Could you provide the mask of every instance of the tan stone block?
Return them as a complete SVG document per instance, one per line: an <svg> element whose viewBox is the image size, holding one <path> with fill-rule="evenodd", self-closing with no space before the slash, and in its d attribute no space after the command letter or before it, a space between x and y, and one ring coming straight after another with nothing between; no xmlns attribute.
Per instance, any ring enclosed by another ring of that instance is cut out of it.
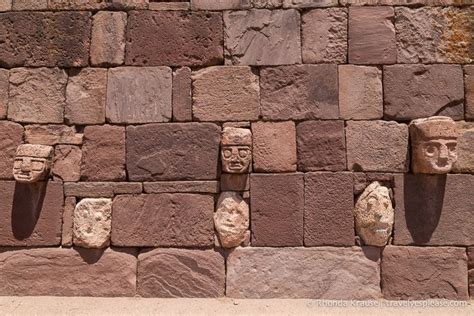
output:
<svg viewBox="0 0 474 316"><path fill-rule="evenodd" d="M46 10L48 6L48 0L13 0L12 6L12 10L16 11L29 10Z"/></svg>
<svg viewBox="0 0 474 316"><path fill-rule="evenodd" d="M76 129L72 126L58 125L25 125L25 139L27 143L33 144L54 145L63 144L78 145L82 145L83 139L83 134L76 133Z"/></svg>
<svg viewBox="0 0 474 316"><path fill-rule="evenodd" d="M143 184L144 192L147 193L219 193L219 182L215 181L167 181L165 182L144 182Z"/></svg>
<svg viewBox="0 0 474 316"><path fill-rule="evenodd" d="M192 121L192 81L191 76L192 70L188 67L182 67L173 71L172 96L173 109L172 111L173 121L183 122L188 121Z"/></svg>
<svg viewBox="0 0 474 316"><path fill-rule="evenodd" d="M80 169L81 165L82 153L80 147L71 145L57 145L55 148L55 152L52 171L53 177L57 178L63 181L70 181L74 182L80 180Z"/></svg>
<svg viewBox="0 0 474 316"><path fill-rule="evenodd" d="M9 78L9 71L5 69L0 69L0 119L4 119L7 115L8 101Z"/></svg>
<svg viewBox="0 0 474 316"><path fill-rule="evenodd" d="M12 6L12 0L3 0L1 1L0 2L0 12L3 12L11 10Z"/></svg>
<svg viewBox="0 0 474 316"><path fill-rule="evenodd" d="M72 196L80 198L98 198L113 197L119 194L138 194L143 192L142 183L124 182L79 182L75 183L67 182L64 185L64 192L65 196Z"/></svg>
<svg viewBox="0 0 474 316"><path fill-rule="evenodd" d="M66 197L65 202L63 214L62 234L61 243L61 247L72 247L73 243L73 231L74 223L73 219L74 215L74 211L76 204L76 197Z"/></svg>
<svg viewBox="0 0 474 316"><path fill-rule="evenodd" d="M0 179L13 179L13 172L12 174L17 147L21 144L23 136L23 127L19 124L11 122L5 121L0 121Z"/></svg>
<svg viewBox="0 0 474 316"><path fill-rule="evenodd" d="M326 7L335 6L339 5L337 0L283 0L283 7L286 8L311 8Z"/></svg>
<svg viewBox="0 0 474 316"><path fill-rule="evenodd" d="M86 198L77 203L74 212L74 220L73 239L74 245L86 248L105 248L110 244L112 205L112 199L102 198L98 199Z"/></svg>
<svg viewBox="0 0 474 316"><path fill-rule="evenodd" d="M106 9L108 5L109 0L48 0L48 9L53 10L97 10Z"/></svg>
<svg viewBox="0 0 474 316"><path fill-rule="evenodd" d="M153 10L160 11L164 10L165 11L175 11L188 10L192 7L191 6L189 2L151 2L150 1L148 10Z"/></svg>
<svg viewBox="0 0 474 316"><path fill-rule="evenodd" d="M115 12L101 11L92 16L92 31L90 53L91 64L95 66L115 66L123 64L125 53L125 32L127 20L127 14L124 12Z"/></svg>
<svg viewBox="0 0 474 316"><path fill-rule="evenodd" d="M283 0L250 0L250 3L251 7L261 9L265 8L272 9L279 8L282 6L283 2Z"/></svg>

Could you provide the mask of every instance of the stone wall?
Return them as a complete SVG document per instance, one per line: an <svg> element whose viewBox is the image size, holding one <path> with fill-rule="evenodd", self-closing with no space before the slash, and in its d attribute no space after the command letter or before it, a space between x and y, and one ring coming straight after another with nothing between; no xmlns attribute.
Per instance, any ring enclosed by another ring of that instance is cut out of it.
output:
<svg viewBox="0 0 474 316"><path fill-rule="evenodd" d="M474 5L471 0L198 0L169 2L141 0L0 0L0 295L134 296L155 297L310 298L333 299L423 299L440 298L465 300L474 295ZM416 146L410 121L434 116L451 117L457 124L457 160L449 172L415 173L416 158L409 146ZM390 219L384 222L382 243L371 240L381 227L364 232L358 212L365 216L371 194L386 204L376 204ZM39 168L37 182L26 180L25 161ZM235 153L241 162L227 162Z"/></svg>

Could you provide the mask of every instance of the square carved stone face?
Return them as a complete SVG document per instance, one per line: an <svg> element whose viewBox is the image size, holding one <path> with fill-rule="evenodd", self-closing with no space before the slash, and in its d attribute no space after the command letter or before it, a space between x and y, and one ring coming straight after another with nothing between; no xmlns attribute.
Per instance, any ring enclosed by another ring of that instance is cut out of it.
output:
<svg viewBox="0 0 474 316"><path fill-rule="evenodd" d="M250 129L240 128L226 127L222 133L221 146L221 151L222 171L228 173L236 173L240 174L249 172L252 156L252 152L251 148L252 142L252 135Z"/></svg>
<svg viewBox="0 0 474 316"><path fill-rule="evenodd" d="M31 183L46 180L50 173L53 153L53 147L49 146L41 145L24 144L26 145L20 145L17 149L16 155L13 168L13 174L16 181L23 183Z"/></svg>

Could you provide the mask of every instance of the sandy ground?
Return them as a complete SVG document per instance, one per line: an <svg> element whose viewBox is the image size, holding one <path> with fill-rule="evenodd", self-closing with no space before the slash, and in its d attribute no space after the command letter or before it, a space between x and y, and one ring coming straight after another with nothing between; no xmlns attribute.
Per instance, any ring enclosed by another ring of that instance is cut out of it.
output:
<svg viewBox="0 0 474 316"><path fill-rule="evenodd" d="M365 301L361 302L351 301L290 300L277 299L273 300L245 300L221 299L159 299L125 298L37 297L0 297L0 315L123 315L244 315L352 315L427 315L474 316L474 301L468 302L440 301L401 301L397 302L381 301Z"/></svg>

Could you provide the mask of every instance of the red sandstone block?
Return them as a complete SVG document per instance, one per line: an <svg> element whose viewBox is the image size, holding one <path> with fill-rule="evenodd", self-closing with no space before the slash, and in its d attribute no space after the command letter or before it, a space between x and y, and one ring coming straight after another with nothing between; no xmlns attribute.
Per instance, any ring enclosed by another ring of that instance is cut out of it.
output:
<svg viewBox="0 0 474 316"><path fill-rule="evenodd" d="M303 222L304 200L304 187L303 174L295 173L297 174L252 174L250 178L251 229L252 233L252 246L280 247L287 246L303 246Z"/></svg>
<svg viewBox="0 0 474 316"><path fill-rule="evenodd" d="M224 296L225 284L225 261L223 256L218 252L214 250L159 249L141 253L138 257L137 288L138 294L144 297L164 297L168 298L172 297L201 298L211 298Z"/></svg>
<svg viewBox="0 0 474 316"><path fill-rule="evenodd" d="M9 79L9 71L5 69L0 69L0 119L2 119L6 118L7 114L8 99Z"/></svg>
<svg viewBox="0 0 474 316"><path fill-rule="evenodd" d="M474 187L474 175L461 174L435 175L415 175L395 175L395 214L394 243L398 245L451 245L455 246L464 245L468 246L474 244L474 201L473 197Z"/></svg>
<svg viewBox="0 0 474 316"><path fill-rule="evenodd" d="M57 182L40 182L33 184L23 184L10 181L0 183L0 246L52 246L59 245L61 241L61 232L63 208L64 200L62 184Z"/></svg>
<svg viewBox="0 0 474 316"><path fill-rule="evenodd" d="M182 67L173 71L172 88L172 113L173 121L183 122L186 121L192 121L192 90L191 69L188 67Z"/></svg>
<svg viewBox="0 0 474 316"><path fill-rule="evenodd" d="M90 51L91 57L91 64L100 66L119 65L123 64L125 51L125 35L127 19L127 14L124 12L112 12L102 11L95 14L92 19L93 20Z"/></svg>
<svg viewBox="0 0 474 316"><path fill-rule="evenodd" d="M466 119L473 120L474 120L474 65L468 65L464 66L464 77L466 96L466 108L465 113Z"/></svg>
<svg viewBox="0 0 474 316"><path fill-rule="evenodd" d="M113 250L109 248L105 250L53 248L42 248L38 249L11 250L3 249L0 253L0 295L17 296L30 295L53 296L134 296L136 291L136 266L137 260L134 254L128 250Z"/></svg>
<svg viewBox="0 0 474 316"><path fill-rule="evenodd" d="M442 299L461 300L468 300L467 267L466 249L462 248L440 247L410 247L388 246L383 249L381 269L382 273L382 291L385 299L400 300Z"/></svg>
<svg viewBox="0 0 474 316"><path fill-rule="evenodd" d="M474 298L474 247L470 247L469 249L468 247L468 258L469 278L469 289L470 297L473 298Z"/></svg>
<svg viewBox="0 0 474 316"><path fill-rule="evenodd" d="M355 244L353 210L354 206L353 189L353 177L352 173L346 172L338 173L319 172L305 174L305 200L304 223L304 242L305 246L320 246L324 245L341 246L350 246Z"/></svg>
<svg viewBox="0 0 474 316"><path fill-rule="evenodd" d="M214 228L213 224L214 202L213 196L209 195L175 193L173 194L165 193L163 194L131 195L122 195L114 198L112 209L112 244L116 246L137 247L155 247L159 246L170 247L209 247L213 245L214 239Z"/></svg>
<svg viewBox="0 0 474 316"><path fill-rule="evenodd" d="M0 121L0 179L13 179L13 175L12 171L17 148L22 142L23 134L24 130L22 126L16 123L5 121Z"/></svg>

